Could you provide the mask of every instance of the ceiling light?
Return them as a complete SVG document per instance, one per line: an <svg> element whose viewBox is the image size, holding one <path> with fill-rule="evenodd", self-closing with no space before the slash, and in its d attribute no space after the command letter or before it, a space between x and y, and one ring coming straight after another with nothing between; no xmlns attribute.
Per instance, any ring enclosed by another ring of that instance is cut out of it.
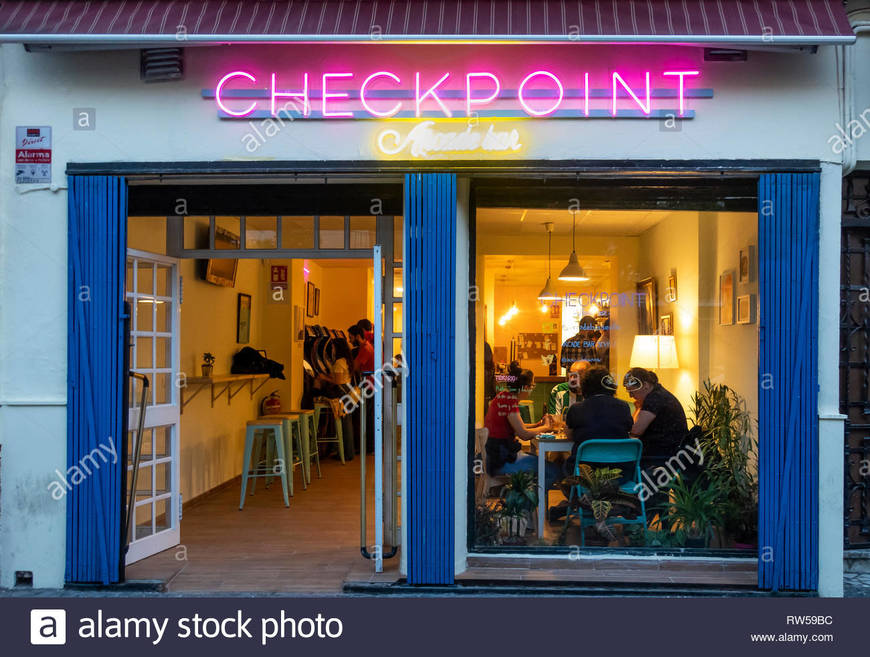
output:
<svg viewBox="0 0 870 657"><path fill-rule="evenodd" d="M544 287L539 294L537 298L541 301L559 301L560 297L551 281L551 274L550 270L551 258L551 245L553 226L553 222L545 222L544 225L548 235L548 276Z"/></svg>
<svg viewBox="0 0 870 657"><path fill-rule="evenodd" d="M582 282L590 280L582 267L579 263L575 247L576 225L576 212L572 211L572 251L569 257L569 261L558 277L561 281Z"/></svg>

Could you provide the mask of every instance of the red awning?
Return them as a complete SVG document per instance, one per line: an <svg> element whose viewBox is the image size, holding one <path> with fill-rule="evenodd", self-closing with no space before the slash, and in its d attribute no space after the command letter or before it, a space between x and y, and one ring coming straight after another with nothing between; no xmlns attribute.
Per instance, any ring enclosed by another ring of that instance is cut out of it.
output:
<svg viewBox="0 0 870 657"><path fill-rule="evenodd" d="M34 1L8 0L0 4L0 41L40 44L104 44L183 45L185 41L202 42L425 41L620 42L703 43L741 45L812 45L852 43L855 38L840 0L302 0L290 1L242 0L179 0Z"/></svg>

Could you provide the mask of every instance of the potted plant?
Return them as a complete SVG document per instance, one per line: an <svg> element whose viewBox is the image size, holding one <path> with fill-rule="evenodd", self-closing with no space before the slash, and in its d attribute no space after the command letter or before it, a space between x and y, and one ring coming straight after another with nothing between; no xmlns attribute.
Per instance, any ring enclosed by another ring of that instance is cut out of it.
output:
<svg viewBox="0 0 870 657"><path fill-rule="evenodd" d="M715 528L721 526L723 521L723 513L717 503L721 493L714 483L709 483L700 478L689 484L679 475L670 485L668 502L662 506L668 520L672 532L682 531L685 536L685 546L699 548L708 546Z"/></svg>
<svg viewBox="0 0 870 657"><path fill-rule="evenodd" d="M532 523L532 515L538 503L536 478L533 473L525 472L512 473L505 487L505 495L501 505L501 534L508 542L522 542L527 530Z"/></svg>
<svg viewBox="0 0 870 657"><path fill-rule="evenodd" d="M578 502L581 507L591 511L595 522L595 527L600 536L610 541L617 539L608 525L607 518L613 515L624 515L627 511L636 514L639 507L638 496L620 490L619 483L622 473L621 468L593 468L587 464L580 463L578 467L578 475L566 478L566 484L573 486L578 484L585 489Z"/></svg>
<svg viewBox="0 0 870 657"><path fill-rule="evenodd" d="M213 366L216 359L215 359L214 355L209 352L203 353L203 362L201 366L202 374L203 377L211 377L213 372Z"/></svg>
<svg viewBox="0 0 870 657"><path fill-rule="evenodd" d="M475 507L475 518L476 544L482 546L490 546L500 544L500 539L501 527L500 523L501 517L500 509L483 504Z"/></svg>
<svg viewBox="0 0 870 657"><path fill-rule="evenodd" d="M757 523L758 483L755 469L757 462L757 437L754 433L752 418L747 410L744 398L724 384L713 384L709 380L704 382L704 388L692 397L691 411L702 432L699 442L704 454L704 478L717 488L720 493L716 503L722 510L722 530L736 546L750 548L757 542Z"/></svg>

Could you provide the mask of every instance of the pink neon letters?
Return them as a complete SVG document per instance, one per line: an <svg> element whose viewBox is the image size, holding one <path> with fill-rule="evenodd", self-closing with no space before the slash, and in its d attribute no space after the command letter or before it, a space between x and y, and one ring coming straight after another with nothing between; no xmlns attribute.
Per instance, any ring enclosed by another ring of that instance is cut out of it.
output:
<svg viewBox="0 0 870 657"><path fill-rule="evenodd" d="M375 118L390 118L402 111L404 103L397 99L414 97L414 116L431 115L433 108L447 118L463 108L466 116L471 116L480 108L497 102L504 109L514 102L529 117L548 117L566 104L565 80L553 72L541 69L532 72L523 77L514 91L493 71L474 71L465 73L464 89L456 89L456 83L450 84L452 72L414 73L414 90L403 89L403 79L394 72L383 70L368 74L360 84L352 80L363 78L351 72L325 72L320 75L320 90L311 90L308 72L301 74L301 89L287 90L274 72L270 74L271 87L267 90L256 89L257 77L252 73L237 69L221 77L214 90L214 97L219 110L229 117L240 118L249 116L262 107L258 98L269 98L269 112L272 117L292 110L307 118L311 113L311 96L320 98L320 113L323 118L364 118L365 114ZM612 71L604 96L600 90L591 95L589 71L571 77L569 87L578 89L568 98L576 98L571 107L590 117L590 95L609 101L609 115L620 116L620 100L635 105L648 117L652 112L652 73L646 70L641 76ZM677 95L679 116L686 114L686 79L701 76L698 70L666 70L656 74L658 79L677 80ZM238 86L231 93L227 88L232 81ZM279 99L290 99L279 108ZM659 96L672 102L673 95ZM601 116L602 109L596 109L596 116ZM357 95L352 89L359 84Z"/></svg>

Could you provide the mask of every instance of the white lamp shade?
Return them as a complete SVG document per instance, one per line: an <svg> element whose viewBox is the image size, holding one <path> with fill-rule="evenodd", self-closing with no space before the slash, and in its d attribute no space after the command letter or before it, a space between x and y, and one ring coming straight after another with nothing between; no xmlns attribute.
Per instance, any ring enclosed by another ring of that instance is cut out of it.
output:
<svg viewBox="0 0 870 657"><path fill-rule="evenodd" d="M563 281L581 282L590 280L589 278L580 264L575 250L569 255L569 262L563 269L558 278Z"/></svg>
<svg viewBox="0 0 870 657"><path fill-rule="evenodd" d="M666 369L679 367L674 336L644 335L636 335L634 341L630 361L630 367L639 367L647 369Z"/></svg>
<svg viewBox="0 0 870 657"><path fill-rule="evenodd" d="M549 276L544 287L539 294L537 298L541 301L559 301L561 297L553 285Z"/></svg>

